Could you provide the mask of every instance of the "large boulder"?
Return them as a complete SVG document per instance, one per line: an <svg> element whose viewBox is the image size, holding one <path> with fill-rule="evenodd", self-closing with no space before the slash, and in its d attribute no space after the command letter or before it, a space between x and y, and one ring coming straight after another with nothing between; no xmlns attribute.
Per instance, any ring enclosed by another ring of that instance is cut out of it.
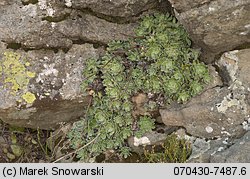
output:
<svg viewBox="0 0 250 179"><path fill-rule="evenodd" d="M196 45L202 48L203 54L202 54L204 61L208 63L212 62L223 52L224 52L239 48L244 48L244 46L248 46L250 42L250 1L248 0L182 0L170 0L173 6L176 10L175 13L178 19L186 28L195 44Z"/></svg>

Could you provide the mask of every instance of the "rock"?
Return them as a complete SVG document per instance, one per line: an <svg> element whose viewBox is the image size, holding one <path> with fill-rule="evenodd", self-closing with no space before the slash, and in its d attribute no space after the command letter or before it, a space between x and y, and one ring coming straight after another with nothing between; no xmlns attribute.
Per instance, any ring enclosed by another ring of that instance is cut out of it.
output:
<svg viewBox="0 0 250 179"><path fill-rule="evenodd" d="M192 153L190 157L188 158L187 162L190 163L210 163L211 157L217 153L227 149L233 144L233 139L231 139L227 137L223 137L223 138L214 139L212 140L208 140L197 138L192 142ZM221 162L223 162L222 160Z"/></svg>
<svg viewBox="0 0 250 179"><path fill-rule="evenodd" d="M246 134L233 145L231 147L221 151L216 152L215 154L211 155L210 162L215 163L249 163L250 161L250 156L249 152L250 148L250 132L247 132Z"/></svg>
<svg viewBox="0 0 250 179"><path fill-rule="evenodd" d="M144 151L144 147L146 146L150 146L159 145L163 143L169 135L170 134L176 130L176 128L174 127L166 127L164 133L159 133L155 131L150 132L145 134L145 135L140 138L139 138L132 136L128 139L128 143L132 150L137 153L140 154L142 154Z"/></svg>
<svg viewBox="0 0 250 179"><path fill-rule="evenodd" d="M83 0L79 1L71 0L60 1L56 0L40 0L36 1L28 0L17 1L11 0L1 0L0 5L0 10L1 14L0 19L0 118L9 124L26 127L46 129L56 128L61 123L75 120L84 115L84 109L89 103L90 97L85 95L81 90L80 86L85 77L82 76L85 59L92 57L97 57L104 51L102 50L110 40L124 40L133 36L133 30L137 24L133 21L139 19L141 14L145 11L160 7L159 0L147 0L143 1L135 0L129 2L124 0L114 1L105 1L95 0L87 1Z"/></svg>
<svg viewBox="0 0 250 179"><path fill-rule="evenodd" d="M154 0L142 0L144 1L138 0L129 0L131 1L123 0L110 1L96 0L67 0L65 4L66 4L66 6L78 9L89 9L94 12L97 13L103 14L107 16L122 17L128 17L137 15L144 11L157 6L159 2L160 1Z"/></svg>
<svg viewBox="0 0 250 179"><path fill-rule="evenodd" d="M249 70L250 63L249 59L250 55L250 49L246 49L238 51L238 53L236 53L236 55L238 58L239 59L238 64L238 71L241 73L236 74L238 79L243 82L244 87L246 88L249 93L250 89L250 85ZM249 98L249 94L248 97L248 102L250 101Z"/></svg>
<svg viewBox="0 0 250 179"><path fill-rule="evenodd" d="M85 59L92 57L98 57L99 52L90 44L86 44L84 45L73 45L67 54L60 50L57 54L51 50L37 50L25 52L19 50L15 52L10 50L0 51L0 74L2 74L0 80L0 118L7 123L14 125L34 128L49 129L54 128L62 122L73 121L84 115L84 109L89 103L89 96L84 96L80 86L84 78L82 75L82 71Z"/></svg>
<svg viewBox="0 0 250 179"><path fill-rule="evenodd" d="M145 108L144 106L148 101L149 100L146 94L140 93L137 95L132 97L132 101L134 104L133 116L136 118L136 116L149 114L149 113Z"/></svg>
<svg viewBox="0 0 250 179"><path fill-rule="evenodd" d="M250 4L250 0L241 0L237 1L233 0L184 0L170 0L170 1L176 10L176 15L178 19L184 26L187 30L190 35L196 46L201 47L203 52L202 57L205 62L210 63L214 61L217 56L223 52L228 51L239 48L243 45L247 46L250 42L250 10L249 12Z"/></svg>
<svg viewBox="0 0 250 179"><path fill-rule="evenodd" d="M0 2L0 6L2 6L6 5L9 1L7 0L1 0Z"/></svg>
<svg viewBox="0 0 250 179"><path fill-rule="evenodd" d="M27 50L34 49L52 49L56 50L61 49L65 51L69 50L73 44L83 44L87 42L90 42L94 44L105 45L111 40L118 39L127 39L132 35L135 24L122 24L112 23L89 14L84 13L79 10L71 10L70 12L64 11L60 5L60 3L56 3L55 7L50 4L42 4L42 1L38 1L41 3L24 5L17 3L5 6L0 6L0 10L1 14L0 19L0 33L1 41L6 43L9 48L14 48ZM71 17L64 18L64 14L67 14ZM59 8L60 6L60 10L56 10Z"/></svg>
<svg viewBox="0 0 250 179"><path fill-rule="evenodd" d="M185 0L187 1L179 0L169 0L172 5L175 9L176 11L180 13L180 12L184 12L191 9L196 8L198 8L200 6L210 2L212 0Z"/></svg>
<svg viewBox="0 0 250 179"><path fill-rule="evenodd" d="M86 14L76 11L74 11L71 16L72 16L72 19L70 19L60 22L55 25L55 29L61 34L62 34L72 40L73 42L78 43L90 42L99 44L104 45L106 44L112 40L123 40L127 39L132 36L133 36L133 29L135 28L135 24L131 23L132 24L120 24L112 23L94 16Z"/></svg>
<svg viewBox="0 0 250 179"><path fill-rule="evenodd" d="M192 147L192 152L190 158L189 156L188 162L197 162L195 163L200 162L207 162L205 163L209 162L209 158L208 156L210 155L204 155L204 153L206 153L210 148L210 141L206 141L205 139L196 138L194 142L192 142L191 149Z"/></svg>
<svg viewBox="0 0 250 179"><path fill-rule="evenodd" d="M19 3L14 3L7 6L0 6L1 17L0 18L0 35L1 41L6 43L8 46L8 48L13 48L15 43L19 48L28 49L40 49L44 48L49 49L55 48L62 49L69 49L72 45L72 40L68 39L69 38L63 36L57 32L53 28L53 23L41 20L42 16L40 11L38 5L28 4L30 5L24 6Z"/></svg>
<svg viewBox="0 0 250 179"><path fill-rule="evenodd" d="M186 128L187 132L192 135L197 137L208 138L220 137L224 136L233 137L241 135L244 131L242 124L249 120L249 100L248 96L249 92L249 80L245 80L248 73L246 69L250 68L250 64L248 60L249 48L248 50L234 51L223 54L221 58L217 63L220 73L224 77L224 81L228 86L221 86L215 72L212 78L217 80L213 80L209 87L201 94L193 98L186 104L175 106L169 109L161 109L160 112L163 121L165 125L180 126Z"/></svg>

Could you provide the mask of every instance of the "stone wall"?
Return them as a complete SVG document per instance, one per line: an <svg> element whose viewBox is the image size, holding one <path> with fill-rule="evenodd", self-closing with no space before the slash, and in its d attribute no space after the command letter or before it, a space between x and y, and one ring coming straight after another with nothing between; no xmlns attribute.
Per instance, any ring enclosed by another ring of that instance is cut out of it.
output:
<svg viewBox="0 0 250 179"><path fill-rule="evenodd" d="M203 61L210 63L215 61L217 56L232 49L248 47L250 40L250 0L168 0L118 0L114 1L92 0L66 0L62 1L54 0L0 0L0 7L0 118L8 123L21 126L47 129L54 128L63 122L75 120L84 115L84 110L90 103L90 97L82 92L80 83L86 78L81 74L86 59L90 57L98 57L103 51L109 41L116 39L127 39L134 35L133 30L136 26L139 18L146 14L159 10L163 12L172 12L171 5L174 9L175 15L188 31L196 47L201 48ZM217 93L207 91L204 95L211 95L207 102L212 106L219 100L223 100L223 92ZM247 80L247 72L240 72L243 81ZM187 129L194 132L192 123L188 124ZM172 121L172 125L184 125L185 123L176 122ZM213 112L214 118L220 118L221 114ZM204 135L205 130L195 133L195 135ZM239 124L246 119L240 116L241 120L235 122ZM197 103L207 115L205 107ZM220 132L216 127L212 127L216 133ZM195 118L188 116L189 120L195 120ZM221 73L219 77L228 77ZM186 107L182 112L190 110Z"/></svg>
<svg viewBox="0 0 250 179"><path fill-rule="evenodd" d="M10 124L27 127L47 129L54 128L64 122L73 121L84 115L84 108L91 104L90 98L81 88L81 82L86 78L82 74L84 67L85 59L92 57L98 57L105 47L108 42L115 39L127 39L133 35L133 30L136 25L136 21L144 14L168 6L165 2L160 3L156 0L133 0L129 1L125 0L112 1L92 0L68 0L64 1L52 0L1 0L0 5L0 100L0 119Z"/></svg>
<svg viewBox="0 0 250 179"><path fill-rule="evenodd" d="M249 47L250 41L250 1L248 0L182 0L170 0L170 1L175 9L175 13L180 22L183 24L189 33L195 45L196 46L201 48L203 53L202 56L204 61L208 63L214 62L224 52L236 49L240 49L244 48Z"/></svg>

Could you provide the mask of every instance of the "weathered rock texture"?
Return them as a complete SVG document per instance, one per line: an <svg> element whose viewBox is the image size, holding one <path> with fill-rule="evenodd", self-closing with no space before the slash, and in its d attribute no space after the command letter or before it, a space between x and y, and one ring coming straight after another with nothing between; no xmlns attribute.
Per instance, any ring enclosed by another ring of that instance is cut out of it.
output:
<svg viewBox="0 0 250 179"><path fill-rule="evenodd" d="M196 138L192 145L192 154L189 158L187 162L196 163L249 163L250 161L249 148L250 136L250 132L248 132L240 138L238 139L228 138L224 138L216 140L211 140L205 141L207 140Z"/></svg>
<svg viewBox="0 0 250 179"><path fill-rule="evenodd" d="M109 1L97 0L69 0L68 2L68 6L72 6L73 8L82 9L90 9L94 12L104 14L108 16L129 17L140 14L142 12L148 9L156 6L158 2L154 0L127 0L120 0L112 1L114 0Z"/></svg>
<svg viewBox="0 0 250 179"><path fill-rule="evenodd" d="M249 96L250 86L249 79L247 79L248 71L250 64L249 58L250 54L250 49L238 51L226 52L217 63L217 66L221 74L224 78L224 85L220 84L218 80L212 80L218 82L211 82L215 85L210 85L202 94L192 99L186 104L168 109L164 109L160 110L163 122L167 125L182 126L187 129L187 132L194 136L209 138L226 136L231 137L240 135L244 131L242 125L250 118L249 110L250 105ZM218 74L214 73L214 79L218 79Z"/></svg>
<svg viewBox="0 0 250 179"><path fill-rule="evenodd" d="M156 9L169 9L169 2L165 0L111 0L66 0L62 1L54 0L0 0L0 118L8 123L21 126L47 129L55 127L58 123L70 121L83 115L83 108L88 105L88 97L81 95L80 84L84 78L81 73L86 58L99 56L106 44L112 39L126 39L133 36L133 31L140 16ZM202 95L195 98L187 106L177 109L162 110L162 115L166 124L185 126L190 133L207 137L212 137L223 134L237 133L238 129L233 127L238 126L243 122L248 114L249 96L246 92L249 82L247 71L249 65L245 57L239 53L235 56L241 59L238 64L237 75L238 81L232 78L229 65L223 65L231 62L219 62L218 66L224 79L224 84L230 85L230 89L217 87L224 86L220 82L218 75L210 86ZM218 54L225 50L231 49L243 44L249 43L249 8L250 0L198 0L192 1L170 0L176 11L177 16L187 29L197 46L202 47L205 56L208 57L207 62L213 61L213 56ZM174 117L169 123L169 115ZM199 131L196 126L204 126ZM204 120L197 120L197 116L203 118ZM196 116L189 114L195 112Z"/></svg>
<svg viewBox="0 0 250 179"><path fill-rule="evenodd" d="M215 57L219 55L223 52L228 51L246 46L248 46L250 42L250 1L248 0L183 0L169 0L172 4L176 11L176 15L179 20L186 28L195 44L196 45L202 48L203 53L202 55L204 60L209 63L215 60Z"/></svg>
<svg viewBox="0 0 250 179"><path fill-rule="evenodd" d="M113 1L91 0L67 0L63 1L53 0L40 0L36 1L28 0L1 0L0 3L0 110L0 119L10 124L27 127L47 129L55 128L60 123L75 120L84 115L84 107L89 105L89 96L84 95L80 88L81 82L86 78L82 75L85 59L92 57L97 57L103 52L103 48L110 40L119 39L126 39L133 35L133 30L136 24L135 22L144 11L151 11L160 7L159 0L134 0L130 1L124 0Z"/></svg>
<svg viewBox="0 0 250 179"><path fill-rule="evenodd" d="M81 83L84 78L81 73L81 72L84 67L84 59L99 55L90 43L85 45L74 45L66 55L61 49L58 53L47 50L37 50L26 52L28 53L19 50L15 52L9 50L1 51L0 72L2 75L0 81L0 118L8 123L20 126L46 128L54 128L58 123L77 119L83 115L83 109L89 102L89 98L82 96L82 92L80 88ZM33 74L28 77L27 74Z"/></svg>
<svg viewBox="0 0 250 179"><path fill-rule="evenodd" d="M249 152L250 148L250 132L247 132L242 138L237 141L234 142L236 143L229 148L224 150L218 151L210 157L210 162L215 163L249 163L250 161L250 156Z"/></svg>

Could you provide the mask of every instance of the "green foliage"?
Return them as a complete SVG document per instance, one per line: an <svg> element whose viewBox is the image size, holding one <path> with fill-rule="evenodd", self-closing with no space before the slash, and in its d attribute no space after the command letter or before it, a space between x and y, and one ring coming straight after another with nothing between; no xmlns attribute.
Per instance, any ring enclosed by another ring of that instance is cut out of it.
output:
<svg viewBox="0 0 250 179"><path fill-rule="evenodd" d="M186 162L186 161L191 154L191 147L189 142L184 139L180 139L175 135L171 135L167 137L164 143L160 146L154 146L150 149L144 149L144 156L147 162L152 163L182 163Z"/></svg>
<svg viewBox="0 0 250 179"><path fill-rule="evenodd" d="M154 128L154 121L151 116L140 116L136 117L132 116L133 106L130 98L140 92L149 93L163 96L165 100L165 104L169 104L174 101L181 102L185 102L202 91L204 84L209 82L210 76L207 68L204 63L198 62L199 52L190 47L191 42L184 28L170 15L157 14L144 17L138 27L135 31L136 37L125 41L113 41L108 44L106 54L99 59L88 59L83 73L86 78L83 82L83 89L91 90L91 95L93 95L93 104L89 109L84 120L76 123L69 135L73 148L77 149L81 146L88 144L88 146L78 152L78 157L86 161L89 157L93 157L109 149L119 149L124 156L128 156L128 149L125 145L126 139L132 135L141 136ZM101 83L104 88L102 90L98 89ZM153 106L157 105L156 102Z"/></svg>
<svg viewBox="0 0 250 179"><path fill-rule="evenodd" d="M141 118L140 116L139 123L139 128L140 130L135 133L136 137L140 138L147 132L152 130L153 128L154 130L154 121L152 120L153 119L147 116L142 116Z"/></svg>

